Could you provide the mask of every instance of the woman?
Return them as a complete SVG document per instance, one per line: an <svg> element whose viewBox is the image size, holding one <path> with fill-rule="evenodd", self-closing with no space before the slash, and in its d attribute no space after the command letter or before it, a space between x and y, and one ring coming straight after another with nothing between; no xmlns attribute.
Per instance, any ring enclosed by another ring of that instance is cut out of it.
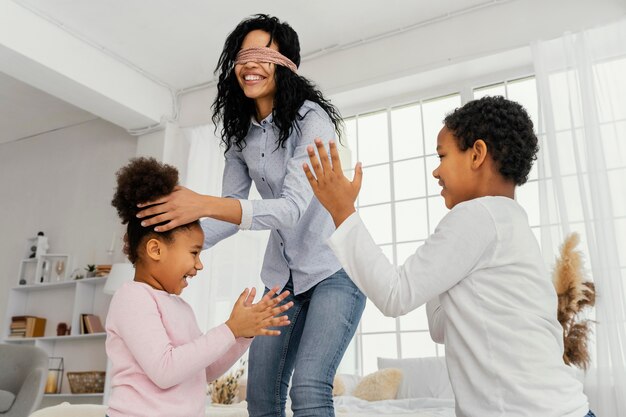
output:
<svg viewBox="0 0 626 417"><path fill-rule="evenodd" d="M213 105L213 122L222 124L221 137L226 149L223 182L223 197L200 195L180 186L170 196L144 204L158 204L139 213L142 217L162 213L142 223L147 227L169 220L167 225L154 229L161 232L204 216L205 249L242 229L271 230L260 277L267 288L279 287L292 293L284 302L293 301L294 305L287 314L292 324L274 338L255 338L250 350L248 377L248 410L251 417L284 414L289 382L293 373L290 395L295 417L306 415L333 416L332 383L337 368L358 324L365 305L365 297L347 276L325 242L334 230L333 220L314 196L301 167L308 157L306 148L318 137L327 141L340 132L341 120L338 112L309 81L297 74L300 57L299 36L290 26L274 17L260 14L242 21L227 38L217 68L219 72L218 93ZM247 200L252 180L263 200Z"/></svg>

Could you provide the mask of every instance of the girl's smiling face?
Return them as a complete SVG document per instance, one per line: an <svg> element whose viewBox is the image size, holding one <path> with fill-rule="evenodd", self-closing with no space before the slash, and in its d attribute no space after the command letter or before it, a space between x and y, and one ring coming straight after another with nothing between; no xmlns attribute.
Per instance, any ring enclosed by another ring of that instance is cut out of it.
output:
<svg viewBox="0 0 626 417"><path fill-rule="evenodd" d="M171 294L180 295L183 289L188 285L187 280L196 275L198 270L202 269L203 265L200 259L200 254L202 249L204 238L203 232L199 225L195 225L190 228L184 228L179 231L175 232L173 241L162 246L162 251L158 269L158 282L163 286L163 290Z"/></svg>

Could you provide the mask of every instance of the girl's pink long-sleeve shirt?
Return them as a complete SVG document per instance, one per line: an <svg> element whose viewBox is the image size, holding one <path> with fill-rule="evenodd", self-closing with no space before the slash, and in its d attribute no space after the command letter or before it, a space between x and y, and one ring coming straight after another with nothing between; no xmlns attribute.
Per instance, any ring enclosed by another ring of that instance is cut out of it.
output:
<svg viewBox="0 0 626 417"><path fill-rule="evenodd" d="M107 413L109 417L131 416L136 417L192 417L205 415L206 389L207 383L216 379L231 367L250 345L252 339L236 338L224 323L202 335L192 309L182 298L153 288L146 284L134 281L125 284L113 296L106 321L106 351L111 363L111 391Z"/></svg>

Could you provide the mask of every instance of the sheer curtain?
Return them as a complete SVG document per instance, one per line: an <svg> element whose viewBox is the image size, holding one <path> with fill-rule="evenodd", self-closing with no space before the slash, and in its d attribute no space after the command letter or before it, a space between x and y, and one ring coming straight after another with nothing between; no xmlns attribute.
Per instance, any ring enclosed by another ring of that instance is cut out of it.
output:
<svg viewBox="0 0 626 417"><path fill-rule="evenodd" d="M534 44L533 48L540 112L539 128L541 145L538 161L542 249L549 264L553 263L560 243L569 232L575 231L580 234L589 274L595 283L597 294L594 333L592 337L592 364L586 375L585 386L593 410L600 416L612 417L626 416L626 132L626 20L581 33L566 35L558 39Z"/></svg>
<svg viewBox="0 0 626 417"><path fill-rule="evenodd" d="M190 283L189 287L183 292L183 297L194 309L200 329L205 331L222 323L228 319L233 305L244 288L257 287L257 301L264 288L260 280L260 273L268 232L241 231L235 235L228 238L202 253L201 257L204 267ZM219 139L215 136L212 125L201 126L182 129L183 136L189 147L189 153L187 161L186 178L182 181L183 185L199 193L220 196L224 163L223 149L219 145ZM251 192L251 198L257 198L258 194L254 188Z"/></svg>

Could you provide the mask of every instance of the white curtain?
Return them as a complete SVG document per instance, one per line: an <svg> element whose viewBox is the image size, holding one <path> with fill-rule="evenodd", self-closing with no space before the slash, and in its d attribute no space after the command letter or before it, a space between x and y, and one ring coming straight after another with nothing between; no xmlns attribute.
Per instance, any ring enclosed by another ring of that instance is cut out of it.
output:
<svg viewBox="0 0 626 417"><path fill-rule="evenodd" d="M205 331L222 323L228 319L233 305L244 288L257 287L257 301L264 288L259 277L268 236L268 232L241 231L202 253L201 257L204 267L190 283L189 287L184 291L182 296L193 308L201 330ZM181 181L183 185L199 193L220 196L224 163L223 149L219 145L219 139L214 135L213 125L204 125L182 129L183 137L189 148L186 173L186 178ZM250 192L252 197L259 196L254 189Z"/></svg>
<svg viewBox="0 0 626 417"><path fill-rule="evenodd" d="M541 141L538 161L542 249L549 264L553 263L560 243L569 232L575 231L580 234L589 274L596 286L597 296L592 351L593 362L586 375L585 386L593 410L601 417L626 416L626 158L626 20L607 26L575 34L568 34L558 39L534 44L533 49L540 113L538 129Z"/></svg>

